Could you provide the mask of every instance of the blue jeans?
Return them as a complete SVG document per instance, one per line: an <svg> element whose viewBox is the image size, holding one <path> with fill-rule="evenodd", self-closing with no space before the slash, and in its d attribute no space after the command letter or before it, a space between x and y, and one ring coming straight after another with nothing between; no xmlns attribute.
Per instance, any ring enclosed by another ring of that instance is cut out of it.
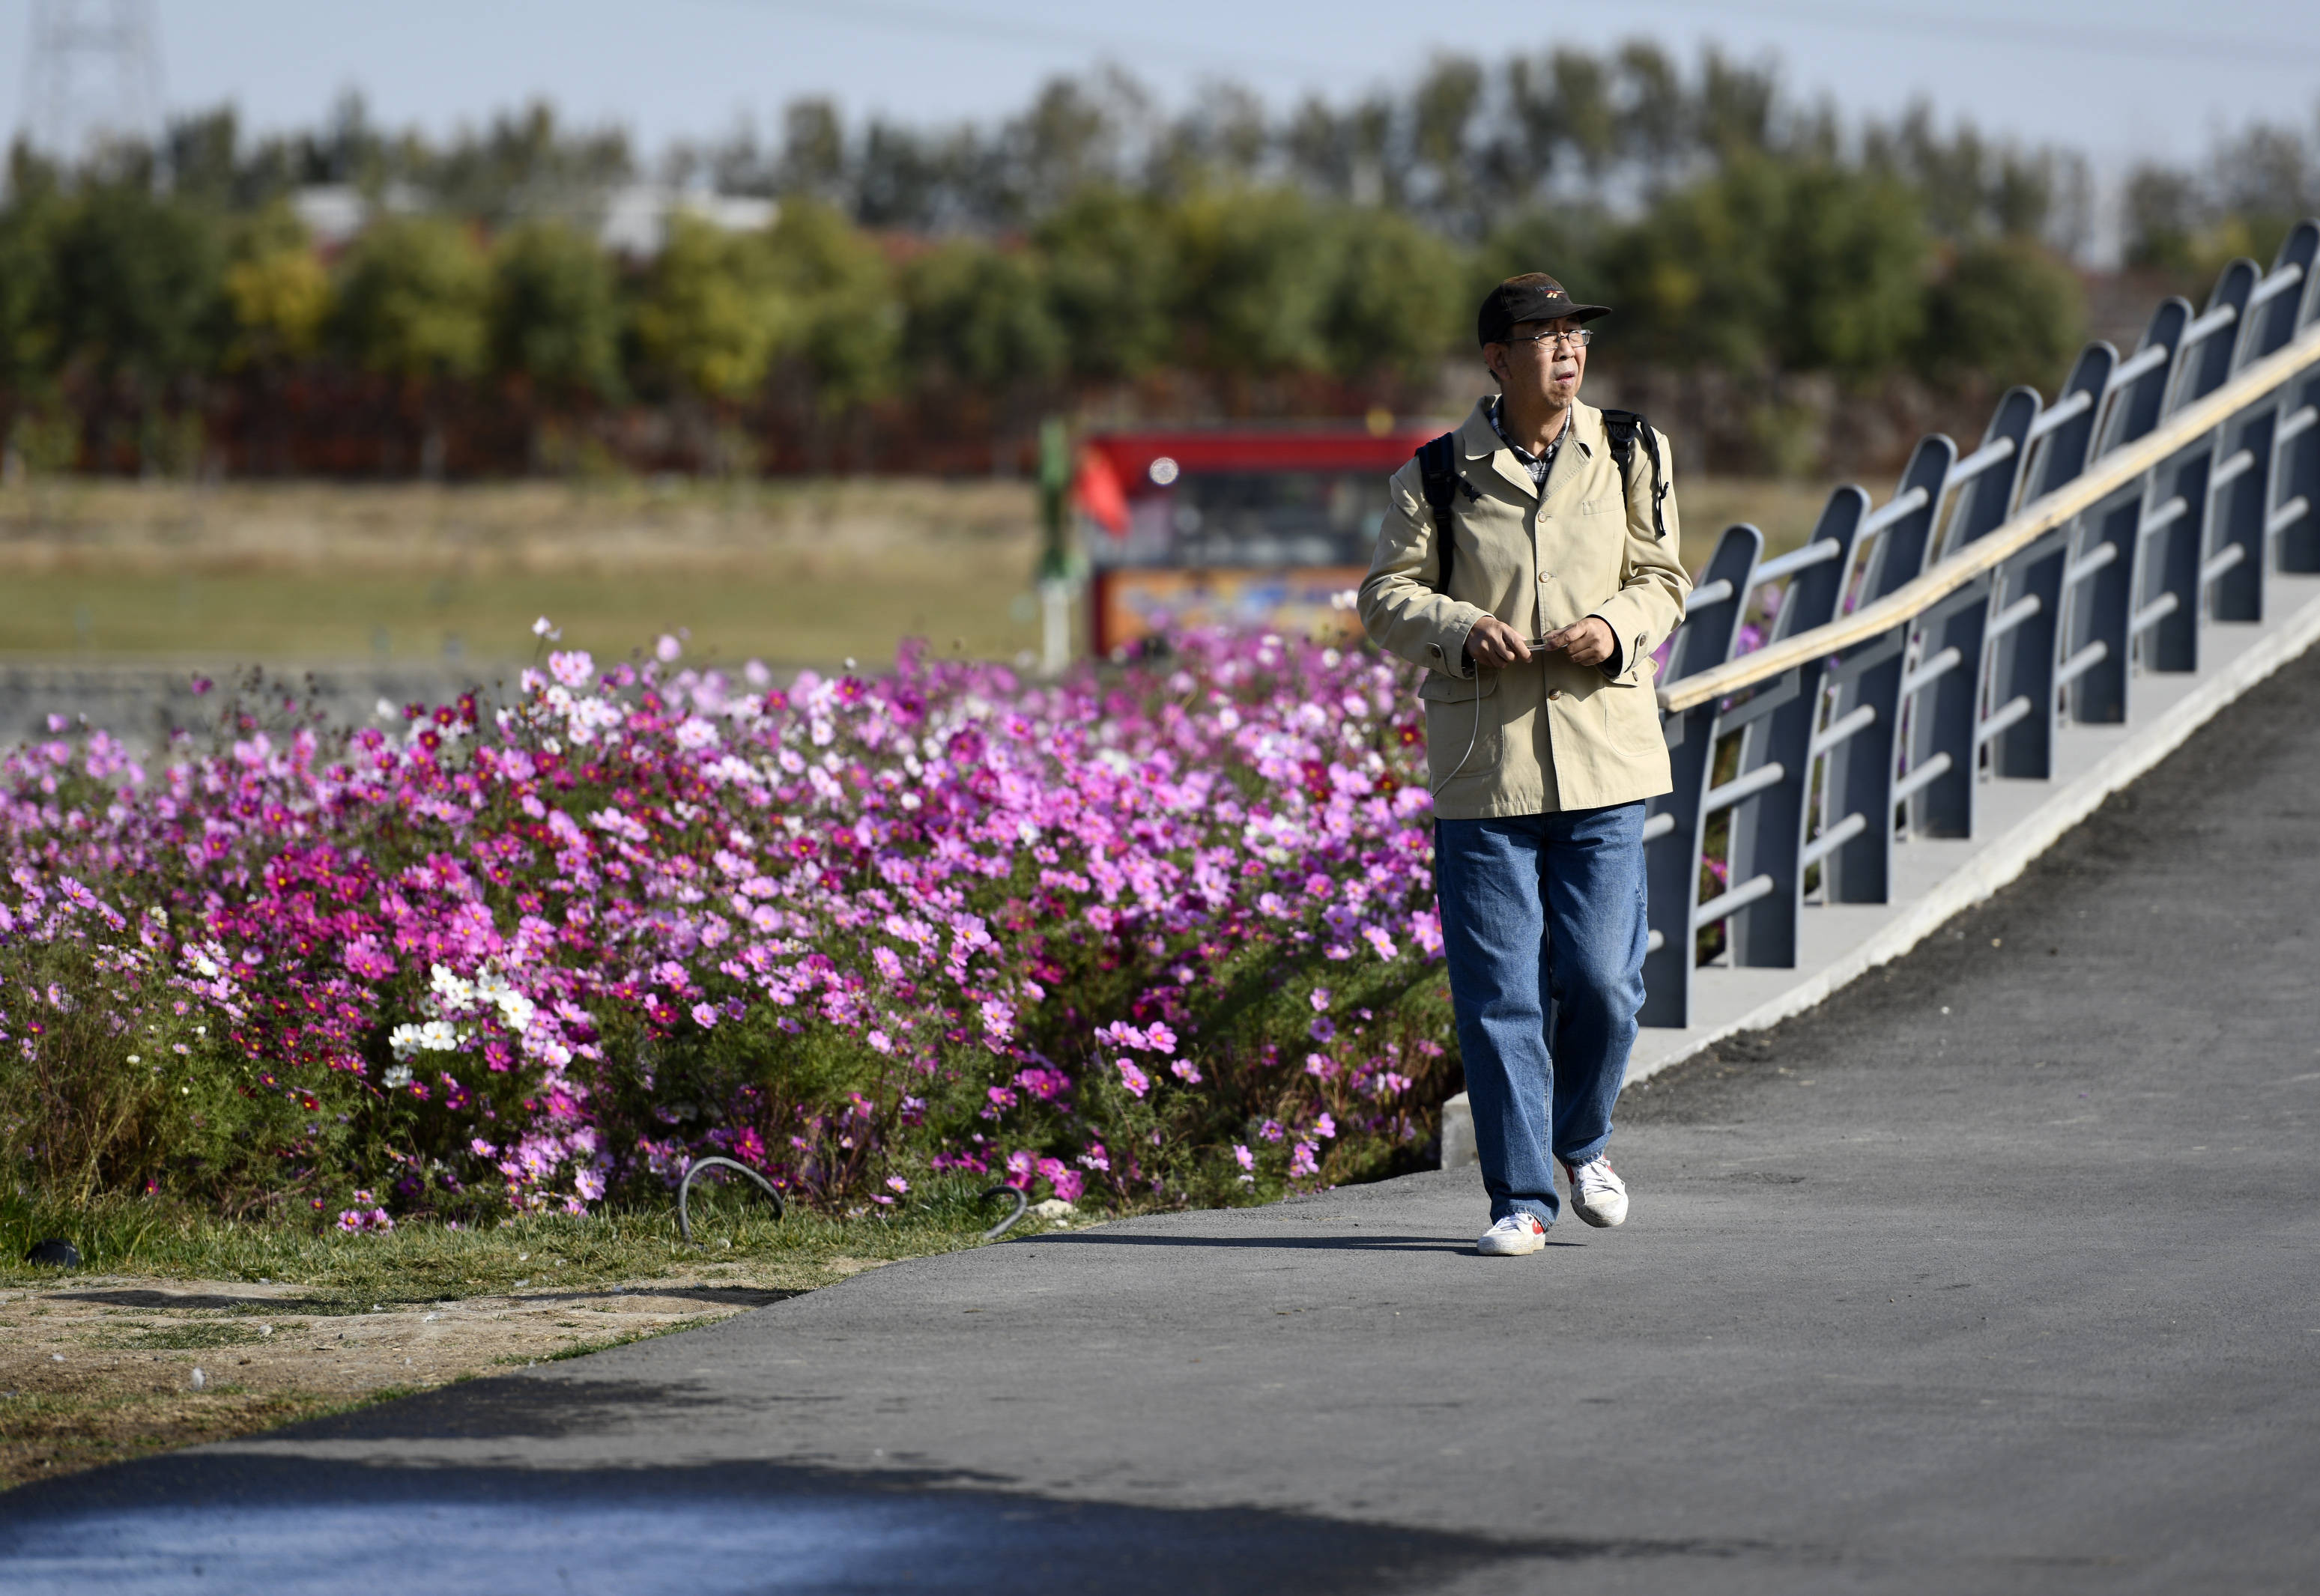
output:
<svg viewBox="0 0 2320 1596"><path fill-rule="evenodd" d="M1643 840L1645 805L1637 803L1525 816L1436 821L1437 885L1447 967L1480 1160L1493 1221L1527 1211L1551 1226L1560 1212L1549 1154L1577 1166L1601 1154L1611 1133L1611 1112L1637 1030L1647 935Z"/></svg>

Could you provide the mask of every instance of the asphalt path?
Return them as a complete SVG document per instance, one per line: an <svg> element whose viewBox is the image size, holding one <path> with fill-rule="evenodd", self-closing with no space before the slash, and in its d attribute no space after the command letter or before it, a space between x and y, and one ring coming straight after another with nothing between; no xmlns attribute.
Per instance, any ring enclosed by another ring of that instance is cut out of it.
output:
<svg viewBox="0 0 2320 1596"><path fill-rule="evenodd" d="M1486 1213L1472 1170L1426 1175L1263 1209L1158 1216L894 1266L720 1325L279 1433L23 1489L0 1500L0 1582L13 1591L2266 1591L2320 1586L2320 655L2261 686L1991 901L1814 1012L1631 1091L1612 1150L1636 1196L1628 1225L1605 1233L1565 1221L1534 1258L1485 1260L1471 1250Z"/></svg>

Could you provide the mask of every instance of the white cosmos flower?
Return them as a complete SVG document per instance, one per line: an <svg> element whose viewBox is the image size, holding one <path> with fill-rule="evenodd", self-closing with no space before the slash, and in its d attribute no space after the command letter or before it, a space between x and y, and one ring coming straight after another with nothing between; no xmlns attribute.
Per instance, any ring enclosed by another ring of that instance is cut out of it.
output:
<svg viewBox="0 0 2320 1596"><path fill-rule="evenodd" d="M438 963L431 966L430 978L431 987L445 1009L459 1013L474 1005L477 996L477 987L458 977L445 965Z"/></svg>
<svg viewBox="0 0 2320 1596"><path fill-rule="evenodd" d="M390 1033L390 1046L397 1060L409 1058L424 1045L421 1039L421 1029L418 1025L407 1023L394 1027Z"/></svg>
<svg viewBox="0 0 2320 1596"><path fill-rule="evenodd" d="M413 1071L408 1065L398 1064L389 1068L382 1077L383 1083L388 1089L400 1089L410 1085L413 1078Z"/></svg>
<svg viewBox="0 0 2320 1596"><path fill-rule="evenodd" d="M459 1041L459 1034L448 1021L433 1020L426 1023L419 1028L418 1045L426 1050L454 1050Z"/></svg>

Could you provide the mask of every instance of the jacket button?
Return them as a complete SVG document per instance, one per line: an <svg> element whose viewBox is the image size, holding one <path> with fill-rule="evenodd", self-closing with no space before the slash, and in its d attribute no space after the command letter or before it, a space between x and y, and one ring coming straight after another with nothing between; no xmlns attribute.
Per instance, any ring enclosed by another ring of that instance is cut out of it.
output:
<svg viewBox="0 0 2320 1596"><path fill-rule="evenodd" d="M1550 690L1546 696L1549 700L1559 700L1563 696L1563 690Z"/></svg>
<svg viewBox="0 0 2320 1596"><path fill-rule="evenodd" d="M1539 575L1538 580L1543 584L1549 582L1552 580L1550 573L1542 572Z"/></svg>

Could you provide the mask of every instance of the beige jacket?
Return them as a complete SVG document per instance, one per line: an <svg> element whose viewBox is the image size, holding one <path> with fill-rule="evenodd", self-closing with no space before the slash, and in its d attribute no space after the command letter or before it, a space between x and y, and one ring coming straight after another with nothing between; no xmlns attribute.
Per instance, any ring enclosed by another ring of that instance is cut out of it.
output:
<svg viewBox="0 0 2320 1596"><path fill-rule="evenodd" d="M1630 802L1670 790L1672 781L1649 658L1680 623L1690 584L1679 559L1680 526L1673 491L1663 500L1664 543L1654 537L1649 459L1638 443L1631 482L1623 483L1598 408L1578 401L1542 493L1491 426L1484 401L1457 429L1462 474L1479 497L1457 496L1450 592L1439 593L1435 527L1415 458L1394 474L1373 565L1359 591L1359 613L1369 636L1387 651L1429 669L1421 683L1436 815L1451 819L1528 815ZM1577 668L1560 652L1500 671L1475 671L1463 656L1468 632L1488 612L1532 639L1592 615L1606 621L1618 642L1618 654L1598 667ZM1672 448L1661 434L1663 479L1672 482Z"/></svg>

